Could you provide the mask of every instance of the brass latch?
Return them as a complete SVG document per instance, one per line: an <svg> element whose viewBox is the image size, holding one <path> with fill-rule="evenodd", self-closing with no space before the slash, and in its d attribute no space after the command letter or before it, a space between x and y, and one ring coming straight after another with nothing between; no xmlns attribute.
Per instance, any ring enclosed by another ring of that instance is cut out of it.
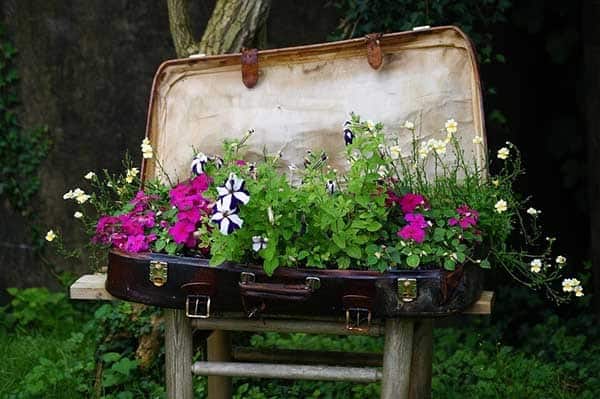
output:
<svg viewBox="0 0 600 399"><path fill-rule="evenodd" d="M414 278L398 278L397 282L398 284L398 294L400 299L404 302L411 302L417 298L417 280Z"/></svg>
<svg viewBox="0 0 600 399"><path fill-rule="evenodd" d="M155 261L150 261L149 268L149 279L155 286L160 287L164 285L167 281L168 264L167 262L159 261L153 260Z"/></svg>

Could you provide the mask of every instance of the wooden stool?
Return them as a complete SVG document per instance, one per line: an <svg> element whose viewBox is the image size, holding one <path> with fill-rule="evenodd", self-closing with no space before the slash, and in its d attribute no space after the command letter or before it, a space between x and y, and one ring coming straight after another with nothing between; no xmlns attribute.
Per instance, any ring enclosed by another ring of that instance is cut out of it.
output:
<svg viewBox="0 0 600 399"><path fill-rule="evenodd" d="M227 314L206 319L189 319L183 310L165 309L165 363L167 398L172 399L193 399L192 374L208 376L208 399L229 399L232 395L231 377L244 377L366 382L382 382L381 399L429 398L431 394L432 346L433 321L429 319L391 319L384 321L373 321L368 329L348 329L345 320L322 318L302 319L282 317L259 320L245 318L243 314ZM265 351L232 348L228 331L273 332L291 333L295 332L318 334L385 336L383 355L368 353L349 354L336 352L293 351L289 350ZM104 300L116 300L104 288L106 276L101 274L81 276L70 288L71 299ZM192 337L193 329L214 331L208 339L207 361L192 363L193 352ZM463 313L474 315L490 315L494 292L485 291L479 300ZM336 366L326 365L331 363L331 358L336 360ZM305 364L292 364L298 361Z"/></svg>

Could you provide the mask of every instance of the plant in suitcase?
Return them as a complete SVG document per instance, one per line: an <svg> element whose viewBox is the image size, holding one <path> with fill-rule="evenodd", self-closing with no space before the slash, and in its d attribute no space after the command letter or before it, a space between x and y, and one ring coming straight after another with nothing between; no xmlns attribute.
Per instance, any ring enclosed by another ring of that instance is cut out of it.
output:
<svg viewBox="0 0 600 399"><path fill-rule="evenodd" d="M483 268L502 267L518 281L535 289L543 289L554 300L561 302L572 296L583 296L582 284L575 278L562 279L566 258L552 253L554 238L543 237L539 227L539 212L513 190L514 181L523 173L518 149L508 142L491 157L480 162L468 161L457 134L460 127L454 119L440 122L441 130L425 141L414 122L406 121L397 132L384 131L384 126L353 115L341 126L339 140L345 144L346 170L336 170L328 165L328 154L318 149L307 149L303 165L284 164L281 153L265 154L256 162L245 159L245 146L254 133L251 129L240 139L224 141L222 154L207 155L196 150L191 162L189 180L173 183L167 178L145 181L141 190L137 169L128 166L124 176L112 176L105 172L102 179L91 171L85 177L97 191L89 195L78 187L65 194L65 199L72 199L81 207L76 216L91 227L92 243L102 248L113 247L129 253L148 252L209 258L212 266L228 263L261 265L269 276L279 268L375 270L379 271L445 269L450 273L468 264ZM159 163L149 141L145 138L142 147L144 159ZM517 247L509 244L514 233L521 233ZM96 220L91 217L89 204L102 216ZM473 145L484 145L483 138L475 135ZM413 136L409 145L404 145L400 137ZM51 230L46 239L51 242L58 236Z"/></svg>

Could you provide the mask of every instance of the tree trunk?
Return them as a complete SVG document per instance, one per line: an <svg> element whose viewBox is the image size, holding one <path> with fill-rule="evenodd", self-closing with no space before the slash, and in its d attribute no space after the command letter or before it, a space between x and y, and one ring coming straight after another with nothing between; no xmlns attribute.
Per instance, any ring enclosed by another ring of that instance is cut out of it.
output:
<svg viewBox="0 0 600 399"><path fill-rule="evenodd" d="M593 266L593 287L595 294L595 311L600 317L600 158L598 154L600 150L600 121L597 116L600 109L600 25L596 24L600 17L600 0L586 0L583 5L582 21L583 41L583 72L584 108L586 127L587 131L589 180L588 187L589 195L590 225L590 255Z"/></svg>
<svg viewBox="0 0 600 399"><path fill-rule="evenodd" d="M259 32L264 28L272 0L256 0L252 1L242 0L217 0L214 10L205 30L202 38L199 42L195 42L192 33L189 12L189 0L168 0L170 28L178 57L187 57L191 54L202 53L209 55L227 53L239 51L243 46L251 46Z"/></svg>

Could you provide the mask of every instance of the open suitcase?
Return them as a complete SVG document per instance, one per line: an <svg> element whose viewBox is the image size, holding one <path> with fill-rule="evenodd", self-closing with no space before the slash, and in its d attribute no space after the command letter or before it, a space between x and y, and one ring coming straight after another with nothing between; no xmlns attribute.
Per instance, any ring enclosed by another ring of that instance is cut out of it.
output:
<svg viewBox="0 0 600 399"><path fill-rule="evenodd" d="M397 131L406 119L419 125L418 136L424 139L439 133L439 126L452 117L461 124L457 136L468 157L482 164L487 146L472 145L473 136L485 137L481 93L475 53L468 38L456 27L438 27L322 44L264 51L248 50L235 54L166 61L157 71L153 85L146 132L161 163L160 172L153 159L143 165L143 179L164 174L183 180L187 177L193 147L207 154L218 154L224 137L237 137L249 128L255 130L248 152L250 158L260 156L265 146L271 153L281 150L285 164L302 164L306 149L327 150L331 166L343 170L341 124L351 112L384 123L387 131ZM462 311L479 297L482 289L482 271L474 265L463 265L452 272L437 268L381 272L370 271L279 268L270 278L258 266L233 264L210 267L206 259L178 257L156 254L128 254L114 250L110 253L106 289L116 297L146 304L185 309L189 317L205 318L224 312L245 312L248 316L271 315L346 317L349 328L359 328L373 317L442 316ZM401 137L404 147L410 146L412 136Z"/></svg>

